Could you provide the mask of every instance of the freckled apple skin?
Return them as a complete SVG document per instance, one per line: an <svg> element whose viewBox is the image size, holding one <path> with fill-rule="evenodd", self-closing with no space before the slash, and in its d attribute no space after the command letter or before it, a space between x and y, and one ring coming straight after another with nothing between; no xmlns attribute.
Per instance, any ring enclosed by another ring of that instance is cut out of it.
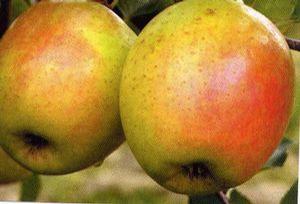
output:
<svg viewBox="0 0 300 204"><path fill-rule="evenodd" d="M16 162L1 148L0 149L0 185L20 181L25 179L31 175L32 175L32 173L26 169L24 168Z"/></svg>
<svg viewBox="0 0 300 204"><path fill-rule="evenodd" d="M31 8L17 19L2 38L0 44L0 142L6 152L23 165L32 170L41 174L64 174L80 170L102 160L120 145L124 141L119 113L119 90L122 68L128 52L136 37L133 31L114 13L99 3L93 2L60 2L42 1ZM36 138L31 139L30 145L24 141L23 135L33 135L48 141L45 146L37 144Z"/></svg>
<svg viewBox="0 0 300 204"><path fill-rule="evenodd" d="M229 0L187 0L168 8L152 20L141 33L128 55L123 72L120 93L120 106L122 123L128 144L140 164L149 175L162 186L176 193L204 195L241 184L258 172L278 145L287 126L293 103L294 81L294 67L288 47L283 36L269 20L254 10L242 4ZM183 168L196 163L203 165L208 171L209 175L192 179Z"/></svg>

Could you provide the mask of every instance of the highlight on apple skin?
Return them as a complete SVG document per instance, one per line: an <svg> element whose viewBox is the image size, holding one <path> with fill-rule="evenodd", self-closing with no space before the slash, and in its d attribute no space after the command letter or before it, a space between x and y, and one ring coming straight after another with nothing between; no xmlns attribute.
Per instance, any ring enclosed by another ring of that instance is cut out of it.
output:
<svg viewBox="0 0 300 204"><path fill-rule="evenodd" d="M107 8L96 2L80 2L75 0L66 2L54 1L43 1L35 5L15 20L0 41L0 142L4 150L22 165L35 172L42 174L64 174L80 170L103 160L124 141L119 114L119 86L123 64L130 48L136 38L135 33L115 14Z"/></svg>
<svg viewBox="0 0 300 204"><path fill-rule="evenodd" d="M247 6L232 0L185 0L166 9L152 20L145 28L130 51L123 70L120 92L120 104L121 118L127 142L139 163L154 180L164 187L177 193L202 195L209 194L241 184L258 172L278 145L285 131L293 105L294 75L294 67L288 47L283 36L273 24L264 16Z"/></svg>
<svg viewBox="0 0 300 204"><path fill-rule="evenodd" d="M0 148L0 185L11 183L24 180L25 179L32 175L32 172L24 168L16 162L8 155L3 151L1 147Z"/></svg>

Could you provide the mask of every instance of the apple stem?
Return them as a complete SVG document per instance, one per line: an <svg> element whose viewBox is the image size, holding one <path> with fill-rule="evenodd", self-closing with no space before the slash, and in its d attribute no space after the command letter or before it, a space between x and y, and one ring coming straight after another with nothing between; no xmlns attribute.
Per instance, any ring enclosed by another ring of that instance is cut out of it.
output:
<svg viewBox="0 0 300 204"><path fill-rule="evenodd" d="M300 40L295 39L286 37L286 40L289 46L289 48L297 51L300 51Z"/></svg>
<svg viewBox="0 0 300 204"><path fill-rule="evenodd" d="M218 196L222 203L225 204L229 204L229 201L225 193L226 192L221 191L219 193L218 191Z"/></svg>

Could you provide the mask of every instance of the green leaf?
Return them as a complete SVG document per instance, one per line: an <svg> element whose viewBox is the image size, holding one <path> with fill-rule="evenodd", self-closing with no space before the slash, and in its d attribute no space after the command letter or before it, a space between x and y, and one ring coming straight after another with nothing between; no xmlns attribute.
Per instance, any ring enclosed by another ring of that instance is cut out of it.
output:
<svg viewBox="0 0 300 204"><path fill-rule="evenodd" d="M284 196L281 200L280 203L281 204L297 204L298 187L298 179L292 186L289 190Z"/></svg>
<svg viewBox="0 0 300 204"><path fill-rule="evenodd" d="M287 148L292 144L291 140L287 139L288 138L283 138L283 139L280 144L277 148L273 153L265 165L264 164L263 170L275 167L279 167L283 166L284 162L286 161L287 155Z"/></svg>
<svg viewBox="0 0 300 204"><path fill-rule="evenodd" d="M279 21L286 20L290 19L293 13L297 3L297 0L271 0L273 1L267 0L255 0L249 5L251 6L265 15L275 22L275 23Z"/></svg>
<svg viewBox="0 0 300 204"><path fill-rule="evenodd" d="M201 196L189 196L189 202L187 203L192 204L222 204L224 203L220 197L219 194L211 194L213 195Z"/></svg>
<svg viewBox="0 0 300 204"><path fill-rule="evenodd" d="M255 0L243 0L245 4L250 5L250 7Z"/></svg>
<svg viewBox="0 0 300 204"><path fill-rule="evenodd" d="M18 16L29 8L28 3L25 2L27 1L21 0L12 0L11 3L11 9L10 22L13 22Z"/></svg>
<svg viewBox="0 0 300 204"><path fill-rule="evenodd" d="M291 38L300 39L300 22L298 23L294 23L288 27L284 33L287 36Z"/></svg>
<svg viewBox="0 0 300 204"><path fill-rule="evenodd" d="M40 191L41 183L40 185L40 180L39 176L34 174L30 177L22 182L21 193L20 201L35 201L37 198Z"/></svg>
<svg viewBox="0 0 300 204"><path fill-rule="evenodd" d="M278 26L279 29L284 33L288 31L296 22L297 24L296 13L295 15L296 6L298 9L298 0L246 0L245 3L250 6L262 13Z"/></svg>
<svg viewBox="0 0 300 204"><path fill-rule="evenodd" d="M294 10L293 17L298 20L300 21L300 1L298 0Z"/></svg>
<svg viewBox="0 0 300 204"><path fill-rule="evenodd" d="M300 39L300 0L298 0L293 13L292 18L294 22L289 26L285 33L285 35L287 35L289 37L293 38Z"/></svg>
<svg viewBox="0 0 300 204"><path fill-rule="evenodd" d="M232 189L229 194L229 203L232 204L251 204L250 200L244 195L236 190L234 189Z"/></svg>

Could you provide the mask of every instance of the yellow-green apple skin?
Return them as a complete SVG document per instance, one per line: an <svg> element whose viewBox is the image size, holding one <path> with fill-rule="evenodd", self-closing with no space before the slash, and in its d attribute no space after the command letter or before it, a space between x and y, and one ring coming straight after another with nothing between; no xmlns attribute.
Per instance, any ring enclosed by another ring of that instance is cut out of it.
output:
<svg viewBox="0 0 300 204"><path fill-rule="evenodd" d="M294 97L295 95L295 100L293 109L286 132L285 133L286 137L291 139L294 138L296 138L295 139L299 137L300 121L300 52L294 51L293 50L292 55L294 60L295 66L295 92Z"/></svg>
<svg viewBox="0 0 300 204"><path fill-rule="evenodd" d="M7 152L18 162L32 171L42 174L63 174L73 172L88 167L96 162L100 162L124 141L119 112L119 87L123 65L130 47L136 39L135 33L114 13L99 3L91 2L82 2L42 1L29 9L13 23L1 40L0 48L0 142L3 148Z"/></svg>
<svg viewBox="0 0 300 204"><path fill-rule="evenodd" d="M288 47L283 36L269 20L249 7L231 0L186 0L168 8L152 20L145 28L130 51L124 66L120 91L120 102L121 118L127 142L139 163L152 178L167 189L179 193L204 195L241 184L258 172L279 143L285 131L293 104L294 74L294 67Z"/></svg>
<svg viewBox="0 0 300 204"><path fill-rule="evenodd" d="M8 183L20 181L25 179L31 175L32 175L32 173L26 169L24 168L16 162L1 148L0 149L0 185L3 184L8 184Z"/></svg>

